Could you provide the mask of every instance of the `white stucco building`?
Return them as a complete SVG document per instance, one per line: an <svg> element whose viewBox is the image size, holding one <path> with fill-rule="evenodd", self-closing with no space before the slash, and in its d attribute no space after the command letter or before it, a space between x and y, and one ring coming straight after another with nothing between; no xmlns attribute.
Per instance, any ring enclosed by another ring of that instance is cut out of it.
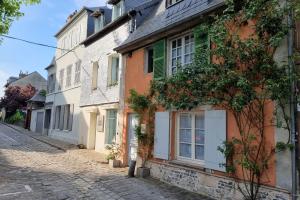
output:
<svg viewBox="0 0 300 200"><path fill-rule="evenodd" d="M82 63L83 68L82 73L82 79L80 103L82 118L80 131L82 134L80 139L83 140L88 149L94 149L99 152L105 153L105 147L110 144L117 143L122 146L123 110L120 104L120 100L123 96L122 92L124 91L123 72L125 60L122 55L117 53L114 49L126 40L131 32L133 31L140 20L148 16L147 13L144 15L138 15L138 9L145 9L151 1L143 0L111 0L107 2L111 5L112 10L106 10L98 15L95 13L96 16L107 20L107 16L111 16L109 22L104 20L100 21L100 28L97 30L82 43L85 47Z"/></svg>
<svg viewBox="0 0 300 200"><path fill-rule="evenodd" d="M84 53L84 48L80 43L88 37L94 32L94 22L91 13L101 8L88 8L84 7L78 12L76 12L69 16L67 22L61 30L56 35L58 48L51 64L46 69L48 72L48 94L46 98L45 109L45 122L44 124L45 132L51 137L75 144L80 144L83 142L80 136L79 128L81 123L80 116L80 107L79 107L81 87L82 61Z"/></svg>

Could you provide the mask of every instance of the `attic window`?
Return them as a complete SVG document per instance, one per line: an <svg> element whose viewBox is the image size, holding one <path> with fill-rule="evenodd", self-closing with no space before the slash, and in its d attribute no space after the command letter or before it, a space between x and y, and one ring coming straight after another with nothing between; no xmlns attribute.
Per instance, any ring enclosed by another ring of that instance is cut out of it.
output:
<svg viewBox="0 0 300 200"><path fill-rule="evenodd" d="M166 6L167 8L179 2L184 1L182 0L167 0L166 2Z"/></svg>
<svg viewBox="0 0 300 200"><path fill-rule="evenodd" d="M112 20L114 20L121 16L122 16L122 15L124 11L123 1L119 1L119 2L113 5L112 12Z"/></svg>

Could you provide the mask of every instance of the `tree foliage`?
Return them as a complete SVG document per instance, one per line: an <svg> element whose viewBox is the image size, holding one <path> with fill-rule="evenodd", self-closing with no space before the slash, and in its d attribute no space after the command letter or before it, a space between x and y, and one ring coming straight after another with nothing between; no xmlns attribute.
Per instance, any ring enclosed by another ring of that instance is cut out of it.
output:
<svg viewBox="0 0 300 200"><path fill-rule="evenodd" d="M22 5L28 5L35 4L40 2L40 0L0 0L0 35L3 34L7 34L11 25L13 21L24 15L25 14L21 12L20 9Z"/></svg>
<svg viewBox="0 0 300 200"><path fill-rule="evenodd" d="M156 109L156 103L154 102L153 95L151 92L148 94L143 95L132 89L131 91L130 89L130 96L127 100L129 104L129 107L138 115L139 119L138 124L135 128L135 133L138 140L138 153L142 160L142 167L145 167L146 161L151 157L152 153L152 149L154 141L154 117ZM142 130L142 124L146 124L145 130Z"/></svg>
<svg viewBox="0 0 300 200"><path fill-rule="evenodd" d="M235 136L218 148L227 159L226 167L229 174L237 180L239 190L245 198L253 200L258 198L260 186L265 183L266 174L277 147L268 145L266 128L274 125L287 129L290 136L290 118L286 111L289 105L291 84L292 80L297 78L285 62L279 62L274 59L277 50L281 45L288 31L285 21L287 14L287 7L281 5L280 0L226 0L226 8L222 14L216 17L212 24L203 24L202 31L210 32L211 48L207 51L211 58L209 63L206 55L199 55L196 48L195 62L188 66L182 66L180 71L171 77L155 81L151 88L156 92L157 100L166 108L175 108L181 110L190 110L202 105L211 105L228 111L233 115L239 131ZM276 105L273 117L268 118L268 108L271 103ZM284 143L280 143L281 150L289 148L289 140ZM243 184L239 184L241 179Z"/></svg>
<svg viewBox="0 0 300 200"><path fill-rule="evenodd" d="M8 114L8 117L13 114L19 109L23 109L26 108L27 102L30 98L32 98L35 93L36 93L36 89L31 85L30 84L28 85L23 87L17 86L10 86L7 88L6 88L4 97L1 98L0 103L0 107L5 107Z"/></svg>

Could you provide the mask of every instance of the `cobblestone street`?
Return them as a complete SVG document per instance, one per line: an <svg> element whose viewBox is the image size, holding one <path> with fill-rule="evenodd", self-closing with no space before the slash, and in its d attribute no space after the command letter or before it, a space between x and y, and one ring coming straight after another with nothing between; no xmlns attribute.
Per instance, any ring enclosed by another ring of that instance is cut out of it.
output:
<svg viewBox="0 0 300 200"><path fill-rule="evenodd" d="M83 160L70 155L69 153L43 143L2 124L0 124L0 200L14 199L21 200L57 199L61 200L68 199L89 199L112 200L117 199L152 200L168 199L177 200L190 200L195 199L204 200L209 199L172 186L151 179L126 178L127 169L111 169L105 164L101 164L96 162Z"/></svg>

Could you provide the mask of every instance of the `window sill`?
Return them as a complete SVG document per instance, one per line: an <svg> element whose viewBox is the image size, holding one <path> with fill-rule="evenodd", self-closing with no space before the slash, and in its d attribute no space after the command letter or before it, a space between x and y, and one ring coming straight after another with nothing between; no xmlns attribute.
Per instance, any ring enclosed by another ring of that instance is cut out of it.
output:
<svg viewBox="0 0 300 200"><path fill-rule="evenodd" d="M171 164L180 166L189 168L198 170L203 171L205 172L206 170L205 166L203 165L205 164L199 164L185 161L179 160L173 160L169 162Z"/></svg>
<svg viewBox="0 0 300 200"><path fill-rule="evenodd" d="M108 85L107 88L110 88L118 86L118 83L115 83Z"/></svg>

